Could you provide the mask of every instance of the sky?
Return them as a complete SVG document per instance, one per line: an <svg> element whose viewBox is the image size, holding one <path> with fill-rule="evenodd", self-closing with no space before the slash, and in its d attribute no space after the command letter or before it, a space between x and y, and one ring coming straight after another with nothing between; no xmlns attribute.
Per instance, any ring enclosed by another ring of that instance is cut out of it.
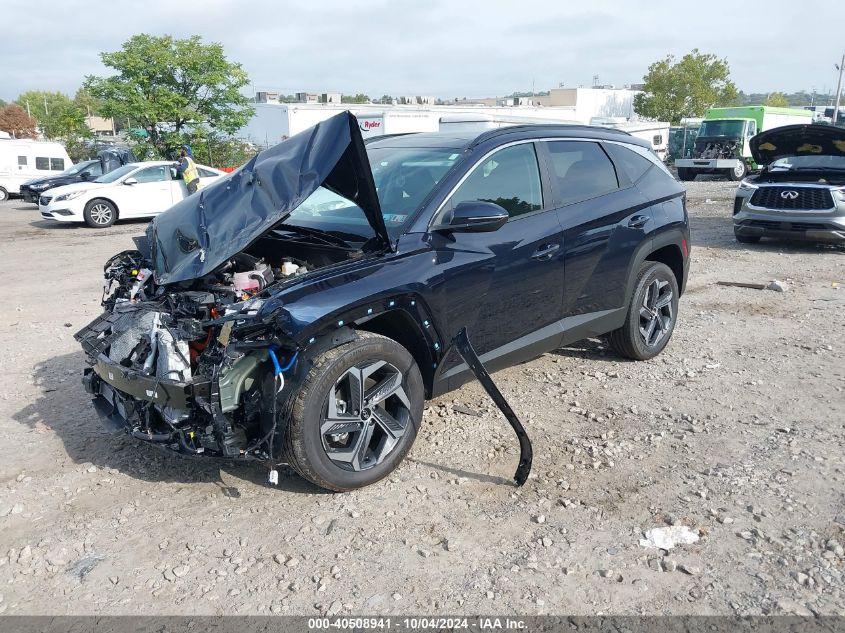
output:
<svg viewBox="0 0 845 633"><path fill-rule="evenodd" d="M432 95L440 98L498 96L518 91L544 90L559 86L590 86L596 74L601 84L639 83L651 63L670 53L679 56L695 48L727 58L736 86L746 92L815 90L821 93L834 92L837 78L835 67L845 49L845 2L812 5L791 0L768 0L764 3L709 0L705 2L529 0L314 0L291 2L284 0L136 0L84 1L2 0L3 32L0 38L0 98L10 101L27 89L58 90L73 95L87 74L109 74L99 60L99 52L117 50L131 35L142 32L185 37L194 34L222 44L230 60L241 63L253 81L250 90L363 92L369 95Z"/></svg>

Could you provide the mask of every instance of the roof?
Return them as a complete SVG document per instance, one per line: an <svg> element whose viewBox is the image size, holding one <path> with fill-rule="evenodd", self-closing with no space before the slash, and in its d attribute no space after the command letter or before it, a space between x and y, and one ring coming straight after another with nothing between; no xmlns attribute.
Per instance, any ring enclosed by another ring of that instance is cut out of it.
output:
<svg viewBox="0 0 845 633"><path fill-rule="evenodd" d="M536 137L548 137L589 138L603 140L615 140L647 147L652 147L645 141L637 138L622 130L595 126L564 124L525 124L480 131L422 133L394 136L382 140L368 139L367 147L419 147L465 149L499 137L510 138L514 140Z"/></svg>

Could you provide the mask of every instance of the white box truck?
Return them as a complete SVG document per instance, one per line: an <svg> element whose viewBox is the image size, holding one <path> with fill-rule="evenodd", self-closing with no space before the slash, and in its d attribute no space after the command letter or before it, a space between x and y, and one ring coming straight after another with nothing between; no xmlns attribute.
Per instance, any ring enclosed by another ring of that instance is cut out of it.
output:
<svg viewBox="0 0 845 633"><path fill-rule="evenodd" d="M813 123L813 112L803 109L760 106L712 108L707 111L701 123L691 157L679 159L675 161L679 179L683 181L694 180L698 174L722 174L731 180L740 181L749 171L758 169L752 158L749 143L750 138L760 132L785 125Z"/></svg>
<svg viewBox="0 0 845 633"><path fill-rule="evenodd" d="M74 165L61 143L23 139L0 138L0 201L8 199L12 195L18 195L20 191L20 185L30 179L57 174Z"/></svg>

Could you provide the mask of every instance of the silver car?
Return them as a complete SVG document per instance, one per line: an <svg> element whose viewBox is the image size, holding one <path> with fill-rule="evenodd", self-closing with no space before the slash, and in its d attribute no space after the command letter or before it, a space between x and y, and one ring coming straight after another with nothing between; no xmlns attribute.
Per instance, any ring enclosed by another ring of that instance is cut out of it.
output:
<svg viewBox="0 0 845 633"><path fill-rule="evenodd" d="M752 154L757 165L765 165L760 173L744 179L737 190L733 210L733 223L736 240L742 243L757 243L762 237L820 242L845 243L845 129L821 124L803 124L773 128L757 135L750 140Z"/></svg>

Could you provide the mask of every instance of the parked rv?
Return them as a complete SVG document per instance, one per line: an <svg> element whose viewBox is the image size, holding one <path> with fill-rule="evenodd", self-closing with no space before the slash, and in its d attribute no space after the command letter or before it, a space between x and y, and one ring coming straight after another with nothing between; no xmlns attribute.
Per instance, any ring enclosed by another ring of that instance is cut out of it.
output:
<svg viewBox="0 0 845 633"><path fill-rule="evenodd" d="M59 143L24 139L0 139L0 201L6 200L12 195L19 195L21 185L25 182L34 178L59 174L72 166L73 162L68 155L63 145Z"/></svg>
<svg viewBox="0 0 845 633"><path fill-rule="evenodd" d="M712 108L707 111L699 129L691 157L675 160L679 179L685 181L694 180L698 174L721 174L734 181L741 181L750 170L757 170L758 166L754 160L748 141L760 132L787 125L812 123L813 113L805 109L781 108L762 106L744 106L742 107Z"/></svg>

